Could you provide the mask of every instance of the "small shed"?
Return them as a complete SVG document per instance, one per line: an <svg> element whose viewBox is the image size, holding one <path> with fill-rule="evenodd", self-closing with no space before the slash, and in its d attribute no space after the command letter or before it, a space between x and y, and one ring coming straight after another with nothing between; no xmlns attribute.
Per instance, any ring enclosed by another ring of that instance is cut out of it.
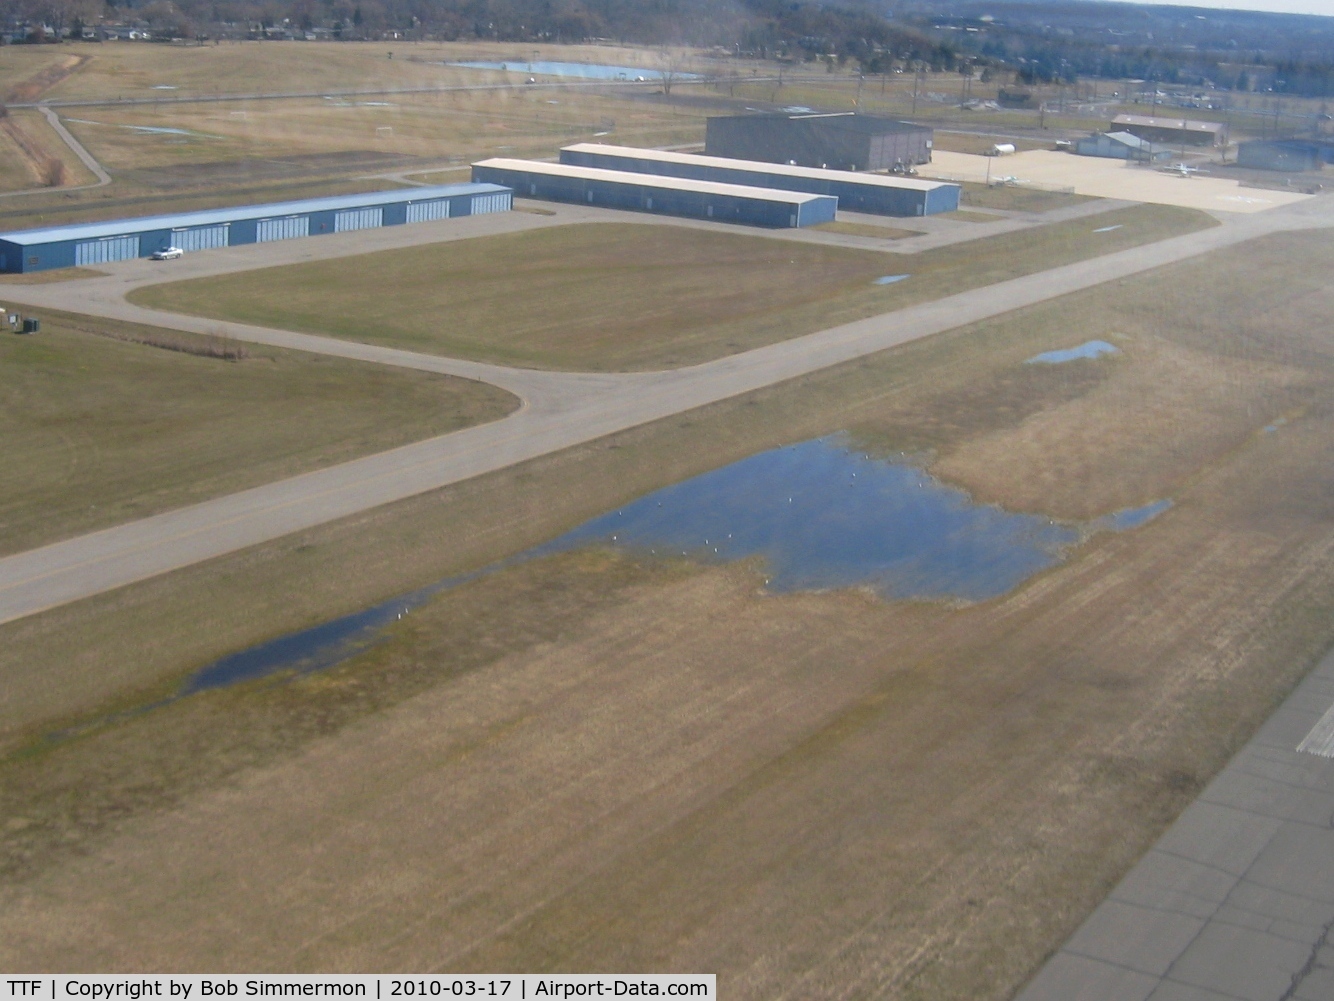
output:
<svg viewBox="0 0 1334 1001"><path fill-rule="evenodd" d="M1128 132L1140 138L1158 144L1177 146L1225 146L1228 141L1228 131L1225 123L1205 121L1195 121L1176 117L1121 114L1112 119L1109 132Z"/></svg>
<svg viewBox="0 0 1334 1001"><path fill-rule="evenodd" d="M1148 162L1167 158L1171 155L1169 149L1155 149L1151 142L1127 132L1094 133L1075 142L1075 152L1079 155L1122 159Z"/></svg>

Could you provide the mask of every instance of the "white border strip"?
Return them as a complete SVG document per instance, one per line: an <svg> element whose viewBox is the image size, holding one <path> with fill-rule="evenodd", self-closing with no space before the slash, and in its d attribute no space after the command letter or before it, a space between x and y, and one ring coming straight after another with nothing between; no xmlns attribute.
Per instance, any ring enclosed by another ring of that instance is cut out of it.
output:
<svg viewBox="0 0 1334 1001"><path fill-rule="evenodd" d="M1320 719L1297 747L1297 751L1309 753L1326 758L1334 758L1334 706L1331 706Z"/></svg>

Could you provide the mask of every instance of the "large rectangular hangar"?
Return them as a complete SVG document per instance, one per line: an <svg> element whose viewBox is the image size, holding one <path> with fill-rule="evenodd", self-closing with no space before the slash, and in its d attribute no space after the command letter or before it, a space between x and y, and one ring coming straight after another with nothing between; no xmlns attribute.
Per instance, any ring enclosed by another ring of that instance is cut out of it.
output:
<svg viewBox="0 0 1334 1001"><path fill-rule="evenodd" d="M884 170L930 162L933 145L932 128L875 115L848 112L812 113L760 113L708 118L706 125L706 153L722 157L822 168L854 170Z"/></svg>
<svg viewBox="0 0 1334 1001"><path fill-rule="evenodd" d="M892 216L918 216L958 210L961 186L947 182L768 163L721 157L581 142L560 150L561 163L836 196L840 209Z"/></svg>
<svg viewBox="0 0 1334 1001"><path fill-rule="evenodd" d="M835 220L838 199L832 196L654 175L567 164L495 158L473 164L472 177L475 182L487 182L512 188L517 195L559 201L777 228L805 227Z"/></svg>
<svg viewBox="0 0 1334 1001"><path fill-rule="evenodd" d="M76 266L91 266L147 256L170 247L193 251L510 210L513 192L506 188L486 183L423 187L218 209L0 233L0 272L28 272Z"/></svg>

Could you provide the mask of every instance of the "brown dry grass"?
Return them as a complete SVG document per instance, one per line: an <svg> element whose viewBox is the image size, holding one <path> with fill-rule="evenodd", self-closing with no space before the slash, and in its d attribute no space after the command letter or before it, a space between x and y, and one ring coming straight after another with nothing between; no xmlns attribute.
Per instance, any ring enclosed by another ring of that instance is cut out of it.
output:
<svg viewBox="0 0 1334 1001"><path fill-rule="evenodd" d="M502 417L519 404L512 395L480 383L281 350L248 348L222 339L42 310L42 333L25 338L0 333L0 433L5 437L5 477L0 482L0 553L14 552L436 435Z"/></svg>
<svg viewBox="0 0 1334 1001"><path fill-rule="evenodd" d="M715 970L728 997L1006 998L1066 935L1334 638L1334 345L1324 324L1334 243L1326 233L1277 237L1031 309L709 408L0 629L8 718L27 725L139 686L161 690L220 646L225 650L512 552L644 491L770 445L844 427L888 450L989 451L1003 467L1008 431L1043 425L1051 461L1077 472L1095 419L1109 466L1134 473L1145 393L1184 376L1202 406L1172 409L1179 436L1146 442L1176 508L1134 533L1097 536L1063 565L999 600L963 609L879 602L857 593L761 595L753 566L707 568L584 552L515 568L455 590L403 621L384 645L324 676L217 692L7 762L0 768L12 869L0 892L0 963L8 967L151 968L546 970ZM1130 337L1124 358L1041 368L1021 364L1033 352L1071 344L1070 315L1083 317L1077 336ZM1084 484L1093 511L1120 503L1115 476L1100 472ZM1243 364L1266 378L1264 395L1235 381ZM1224 418L1229 448L1195 432ZM1271 435L1259 429L1282 413L1292 420Z"/></svg>
<svg viewBox="0 0 1334 1001"><path fill-rule="evenodd" d="M1300 369L1285 365L1220 358L1210 352L1179 347L1147 334L1133 340L1122 334L1121 346L1130 355L1124 363L1103 362L1118 369L1115 376L1067 407L1035 414L1017 426L982 435L955 449L931 468L936 474L965 487L978 498L1017 510L1048 513L1060 518L1087 520L1110 508L1132 507L1168 494L1180 478L1171 458L1179 455L1191 463L1210 464L1254 430L1255 413L1267 411L1268 401L1284 398L1307 377Z"/></svg>

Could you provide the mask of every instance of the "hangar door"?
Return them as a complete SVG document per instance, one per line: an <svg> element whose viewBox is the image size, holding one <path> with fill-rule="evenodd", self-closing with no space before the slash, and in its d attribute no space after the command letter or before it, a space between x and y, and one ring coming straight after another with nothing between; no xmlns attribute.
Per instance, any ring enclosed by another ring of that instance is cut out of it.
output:
<svg viewBox="0 0 1334 1001"><path fill-rule="evenodd" d="M450 215L448 199L437 199L428 201L410 202L407 206L406 222L411 223L448 219Z"/></svg>
<svg viewBox="0 0 1334 1001"><path fill-rule="evenodd" d="M183 229L173 229L172 234L172 245L187 252L226 247L229 243L229 224L211 226L195 227Z"/></svg>
<svg viewBox="0 0 1334 1001"><path fill-rule="evenodd" d="M258 220L256 242L266 242L294 238L305 237L309 235L309 216L290 216L280 218L264 219Z"/></svg>
<svg viewBox="0 0 1334 1001"><path fill-rule="evenodd" d="M495 194L475 195L471 201L471 215L506 211L510 210L510 202L511 196L509 192L503 192Z"/></svg>
<svg viewBox="0 0 1334 1001"><path fill-rule="evenodd" d="M334 232L342 232L381 227L383 218L383 209L379 207L338 211L335 216Z"/></svg>
<svg viewBox="0 0 1334 1001"><path fill-rule="evenodd" d="M124 235L100 238L102 239L80 242L75 245L75 266L93 265L137 258L139 254L139 235Z"/></svg>

